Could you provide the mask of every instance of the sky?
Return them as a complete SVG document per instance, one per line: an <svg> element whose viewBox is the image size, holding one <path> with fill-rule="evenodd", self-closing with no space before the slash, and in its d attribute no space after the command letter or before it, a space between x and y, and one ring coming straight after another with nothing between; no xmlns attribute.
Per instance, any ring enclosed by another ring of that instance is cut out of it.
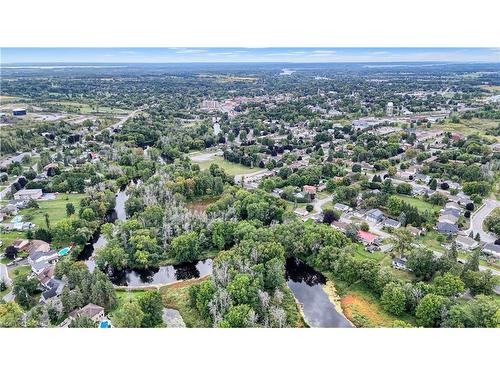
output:
<svg viewBox="0 0 500 375"><path fill-rule="evenodd" d="M178 63L201 62L279 62L302 63L349 62L494 62L500 63L500 48L203 48L187 47L185 48L4 48L0 49L0 63L5 64L28 63Z"/></svg>

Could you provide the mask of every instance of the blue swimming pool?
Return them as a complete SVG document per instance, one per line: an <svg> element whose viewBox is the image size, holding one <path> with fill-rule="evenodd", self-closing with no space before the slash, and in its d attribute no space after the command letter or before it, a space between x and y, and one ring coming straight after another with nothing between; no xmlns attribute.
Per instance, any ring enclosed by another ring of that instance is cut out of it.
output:
<svg viewBox="0 0 500 375"><path fill-rule="evenodd" d="M110 324L109 321L105 320L103 321L101 321L99 325L99 328L110 328Z"/></svg>
<svg viewBox="0 0 500 375"><path fill-rule="evenodd" d="M63 256L67 254L71 249L70 247L66 247L64 248L59 251L58 252L59 256Z"/></svg>

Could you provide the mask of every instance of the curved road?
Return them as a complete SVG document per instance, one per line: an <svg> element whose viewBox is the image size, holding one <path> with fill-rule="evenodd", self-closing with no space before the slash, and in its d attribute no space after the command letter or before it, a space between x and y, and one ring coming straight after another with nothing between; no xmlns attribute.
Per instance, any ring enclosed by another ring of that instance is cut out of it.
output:
<svg viewBox="0 0 500 375"><path fill-rule="evenodd" d="M472 215L470 222L471 222L470 228L465 232L468 234L472 231L474 234L479 233L481 241L489 243L493 242L497 239L495 236L483 230L483 224L486 218L495 208L500 207L500 202L492 199L486 199L482 207Z"/></svg>

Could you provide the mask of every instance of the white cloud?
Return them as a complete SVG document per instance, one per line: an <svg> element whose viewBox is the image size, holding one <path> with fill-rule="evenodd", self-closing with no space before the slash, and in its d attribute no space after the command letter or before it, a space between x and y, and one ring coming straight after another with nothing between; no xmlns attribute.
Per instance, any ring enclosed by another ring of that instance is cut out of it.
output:
<svg viewBox="0 0 500 375"><path fill-rule="evenodd" d="M207 50L199 49L177 49L176 52L178 54L194 54L203 53L207 52Z"/></svg>

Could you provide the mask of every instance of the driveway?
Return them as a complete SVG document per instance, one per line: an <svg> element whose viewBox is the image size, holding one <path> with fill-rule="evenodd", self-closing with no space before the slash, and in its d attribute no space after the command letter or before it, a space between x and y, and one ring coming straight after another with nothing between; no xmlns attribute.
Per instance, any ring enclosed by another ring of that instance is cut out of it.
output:
<svg viewBox="0 0 500 375"><path fill-rule="evenodd" d="M471 222L471 226L465 233L469 234L471 230L474 234L479 233L481 240L488 243L492 243L496 240L496 236L484 231L483 226L484 221L486 218L495 208L500 207L500 202L492 199L486 199L482 207L472 215L470 222Z"/></svg>

